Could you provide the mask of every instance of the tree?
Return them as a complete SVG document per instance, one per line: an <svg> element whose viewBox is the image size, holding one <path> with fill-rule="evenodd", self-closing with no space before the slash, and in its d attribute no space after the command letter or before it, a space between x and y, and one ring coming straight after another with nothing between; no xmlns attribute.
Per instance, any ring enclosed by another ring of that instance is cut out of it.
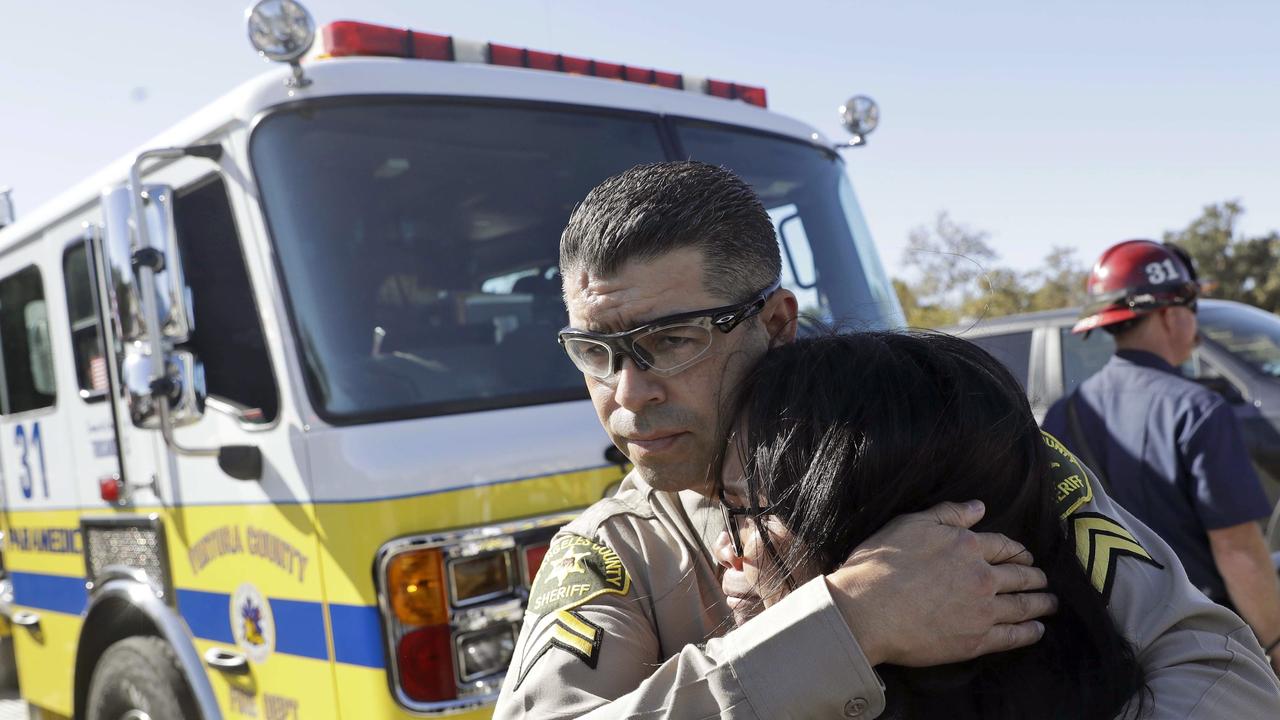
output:
<svg viewBox="0 0 1280 720"><path fill-rule="evenodd" d="M946 212L939 212L932 226L919 226L910 232L903 262L911 276L892 280L910 325L920 327L940 327L1024 312L1082 306L1086 301L1085 288L1089 272L1072 247L1053 247L1039 267L1024 273L998 265L999 256L988 242L989 234L952 221ZM1237 222L1244 210L1236 200L1210 205L1183 230L1164 232L1164 240L1176 243L1192 256L1202 280L1209 281L1208 295L1247 303L1272 312L1280 312L1280 232L1247 238L1237 231Z"/></svg>
<svg viewBox="0 0 1280 720"><path fill-rule="evenodd" d="M1032 276L1039 282L1039 286L1033 293L1030 304L1034 309L1043 310L1077 306L1083 305L1086 299L1086 284L1089 272L1077 257L1075 247L1054 246L1046 257L1042 268L1033 271Z"/></svg>
<svg viewBox="0 0 1280 720"><path fill-rule="evenodd" d="M1280 235L1275 231L1263 236L1245 237L1237 231L1237 222L1244 210L1237 200L1208 205L1185 229L1165 232L1164 239L1180 246L1190 254L1202 280L1208 283L1211 296L1247 303L1272 312L1280 312Z"/></svg>
<svg viewBox="0 0 1280 720"><path fill-rule="evenodd" d="M914 327L934 328L953 324L959 315L953 310L935 305L920 302L910 284L900 278L893 278L892 282L904 311L908 325Z"/></svg>
<svg viewBox="0 0 1280 720"><path fill-rule="evenodd" d="M951 324L959 320L962 312L984 295L985 289L978 282L999 257L987 241L987 232L973 230L955 222L944 211L938 213L932 227L921 225L910 232L902 263L916 275L914 281L895 280L908 322L912 326L929 327ZM904 300L902 290L907 290L907 296Z"/></svg>
<svg viewBox="0 0 1280 720"><path fill-rule="evenodd" d="M977 279L977 285L982 290L981 294L967 301L961 308L959 321L966 323L971 323L984 319L1020 313L1036 309L1031 302L1034 296L1028 289L1022 275L1011 269L994 266Z"/></svg>

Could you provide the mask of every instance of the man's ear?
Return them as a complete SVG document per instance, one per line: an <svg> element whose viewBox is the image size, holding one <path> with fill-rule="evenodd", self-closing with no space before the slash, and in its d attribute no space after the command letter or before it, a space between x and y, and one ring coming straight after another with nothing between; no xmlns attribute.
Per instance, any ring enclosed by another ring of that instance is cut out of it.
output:
<svg viewBox="0 0 1280 720"><path fill-rule="evenodd" d="M761 318L769 338L770 347L786 344L794 341L797 333L798 313L798 301L792 292L784 288L780 288L769 298L761 312Z"/></svg>

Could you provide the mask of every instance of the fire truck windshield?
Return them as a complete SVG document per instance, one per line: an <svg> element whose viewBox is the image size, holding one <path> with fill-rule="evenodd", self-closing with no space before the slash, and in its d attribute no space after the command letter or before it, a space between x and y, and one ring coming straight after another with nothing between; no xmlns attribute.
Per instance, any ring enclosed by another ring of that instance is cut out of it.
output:
<svg viewBox="0 0 1280 720"><path fill-rule="evenodd" d="M687 156L730 167L754 185L775 221L784 252L784 284L798 293L804 310L825 320L850 320L862 328L901 323L901 311L885 278L839 159L833 153L809 144L720 125L549 105L365 98L358 101L318 102L279 111L263 119L252 135L251 156L315 410L333 423L347 423L446 414L586 398L583 380L556 342L556 331L566 323L557 270L559 235L573 208L600 180L637 164Z"/></svg>

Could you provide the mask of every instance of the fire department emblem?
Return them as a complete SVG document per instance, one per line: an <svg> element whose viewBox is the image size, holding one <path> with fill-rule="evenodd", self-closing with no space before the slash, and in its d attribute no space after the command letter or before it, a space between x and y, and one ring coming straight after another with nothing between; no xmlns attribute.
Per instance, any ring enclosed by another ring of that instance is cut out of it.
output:
<svg viewBox="0 0 1280 720"><path fill-rule="evenodd" d="M275 641L275 630L274 621L269 604L256 587L249 583L244 583L237 588L230 601L230 617L232 629L237 645L252 662L263 662L274 651Z"/></svg>

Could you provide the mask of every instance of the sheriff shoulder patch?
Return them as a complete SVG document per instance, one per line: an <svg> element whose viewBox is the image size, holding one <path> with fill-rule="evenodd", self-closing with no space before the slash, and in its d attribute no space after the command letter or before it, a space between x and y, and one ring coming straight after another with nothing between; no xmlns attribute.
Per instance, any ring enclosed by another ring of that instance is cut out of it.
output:
<svg viewBox="0 0 1280 720"><path fill-rule="evenodd" d="M1054 487L1056 503L1061 519L1065 519L1093 499L1093 492L1084 468L1070 451L1056 438L1050 434L1042 431L1042 436L1049 450L1048 455L1050 471L1050 480Z"/></svg>
<svg viewBox="0 0 1280 720"><path fill-rule="evenodd" d="M1122 524L1100 513L1079 510L1095 498L1086 471L1075 456L1054 435L1041 431L1048 449L1049 475L1054 488L1056 506L1074 543L1078 559L1096 590L1108 601L1114 583L1119 558L1130 557L1158 568L1164 569Z"/></svg>
<svg viewBox="0 0 1280 720"><path fill-rule="evenodd" d="M630 592L631 580L618 554L606 545L577 535L560 535L553 540L531 586L525 624L530 626L526 646L517 661L519 665L518 687L538 660L553 648L564 651L586 663L592 670L597 666L604 630L573 609L606 595L626 596Z"/></svg>
<svg viewBox="0 0 1280 720"><path fill-rule="evenodd" d="M1072 516L1069 524L1078 557L1095 589L1108 601L1117 570L1118 560L1122 557L1127 556L1163 569L1123 525L1099 513L1082 512Z"/></svg>

